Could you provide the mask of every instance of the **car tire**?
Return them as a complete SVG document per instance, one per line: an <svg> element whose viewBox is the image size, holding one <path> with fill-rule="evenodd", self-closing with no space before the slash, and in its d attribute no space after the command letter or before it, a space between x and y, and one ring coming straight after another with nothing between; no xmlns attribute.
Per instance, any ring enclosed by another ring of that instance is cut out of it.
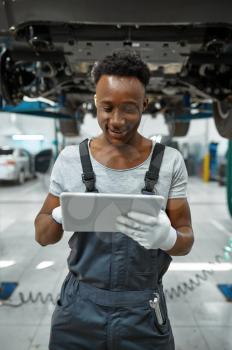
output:
<svg viewBox="0 0 232 350"><path fill-rule="evenodd" d="M232 138L232 104L226 101L217 101L213 102L213 114L215 123L217 130L220 135L221 136L225 138L230 139Z"/></svg>
<svg viewBox="0 0 232 350"><path fill-rule="evenodd" d="M163 100L163 103L166 109L164 113L165 119L166 122L168 126L169 134L172 137L181 137L186 136L189 130L190 125L190 121L184 121L186 120L180 121L176 121L181 115L185 114L185 108L183 100L183 97L176 96L175 98L167 98Z"/></svg>
<svg viewBox="0 0 232 350"><path fill-rule="evenodd" d="M59 123L60 129L60 131L64 136L71 137L79 136L80 132L80 125L78 121L74 119L70 120L66 120L60 119Z"/></svg>
<svg viewBox="0 0 232 350"><path fill-rule="evenodd" d="M186 136L189 130L190 124L190 122L178 122L172 121L168 123L169 132L172 137L181 137Z"/></svg>
<svg viewBox="0 0 232 350"><path fill-rule="evenodd" d="M24 184L26 179L25 177L25 173L24 170L20 170L18 177L17 183L20 185Z"/></svg>

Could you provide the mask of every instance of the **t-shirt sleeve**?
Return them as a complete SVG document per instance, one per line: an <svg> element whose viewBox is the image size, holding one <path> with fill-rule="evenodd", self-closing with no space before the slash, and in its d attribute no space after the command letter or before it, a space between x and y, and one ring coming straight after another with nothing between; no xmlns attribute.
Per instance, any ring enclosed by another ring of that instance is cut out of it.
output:
<svg viewBox="0 0 232 350"><path fill-rule="evenodd" d="M62 172L63 165L62 167L63 159L62 151L57 158L54 164L50 178L50 181L49 192L55 196L59 197L62 192L63 192L64 184Z"/></svg>
<svg viewBox="0 0 232 350"><path fill-rule="evenodd" d="M169 192L168 198L180 198L187 197L187 191L188 175L184 160L180 152L178 150L177 155L174 164L172 177L171 186Z"/></svg>

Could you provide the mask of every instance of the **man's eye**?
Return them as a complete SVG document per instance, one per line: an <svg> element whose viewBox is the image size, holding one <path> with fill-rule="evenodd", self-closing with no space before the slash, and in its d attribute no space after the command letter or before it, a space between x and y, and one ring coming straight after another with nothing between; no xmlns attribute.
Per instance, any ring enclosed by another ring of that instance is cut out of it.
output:
<svg viewBox="0 0 232 350"><path fill-rule="evenodd" d="M105 112L109 112L108 113L112 111L112 108L110 107L105 107L103 108Z"/></svg>
<svg viewBox="0 0 232 350"><path fill-rule="evenodd" d="M133 105L123 105L122 110L124 113L132 114L136 114L138 111L137 107Z"/></svg>

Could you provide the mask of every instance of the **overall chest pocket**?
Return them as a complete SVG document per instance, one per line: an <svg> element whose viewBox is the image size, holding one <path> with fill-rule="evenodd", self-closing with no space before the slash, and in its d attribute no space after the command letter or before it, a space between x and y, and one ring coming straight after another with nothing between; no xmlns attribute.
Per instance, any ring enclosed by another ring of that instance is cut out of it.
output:
<svg viewBox="0 0 232 350"><path fill-rule="evenodd" d="M128 268L130 272L136 275L137 274L144 274L144 275L148 274L152 274L155 272L156 264L156 259L157 251L152 249L151 250L147 249L140 245L135 241L131 240L129 241L128 248L128 260L129 264Z"/></svg>

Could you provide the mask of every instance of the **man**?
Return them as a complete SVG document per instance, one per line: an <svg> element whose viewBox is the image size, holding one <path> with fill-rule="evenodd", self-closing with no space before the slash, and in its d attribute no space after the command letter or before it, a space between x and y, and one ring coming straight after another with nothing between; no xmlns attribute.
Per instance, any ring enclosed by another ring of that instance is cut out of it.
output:
<svg viewBox="0 0 232 350"><path fill-rule="evenodd" d="M135 54L119 52L105 58L94 66L92 73L96 88L95 100L98 122L102 130L100 135L77 146L66 147L59 156L53 168L49 193L40 211L35 220L36 240L42 245L54 244L62 238L63 232L59 197L62 192L77 192L94 191L109 193L138 193L149 194L154 193L164 196L165 204L158 217L154 217L134 212L117 218L117 233L89 232L75 232L69 242L71 252L68 259L69 273L63 284L60 297L53 314L49 350L102 350L106 349L135 350L174 350L174 342L162 287L162 277L168 268L172 255L185 255L191 250L193 239L189 206L186 197L187 174L183 159L177 150L157 144L139 134L137 130L140 123L142 114L146 109L148 102L145 91L150 75L147 65ZM89 162L87 167L86 155Z"/></svg>

